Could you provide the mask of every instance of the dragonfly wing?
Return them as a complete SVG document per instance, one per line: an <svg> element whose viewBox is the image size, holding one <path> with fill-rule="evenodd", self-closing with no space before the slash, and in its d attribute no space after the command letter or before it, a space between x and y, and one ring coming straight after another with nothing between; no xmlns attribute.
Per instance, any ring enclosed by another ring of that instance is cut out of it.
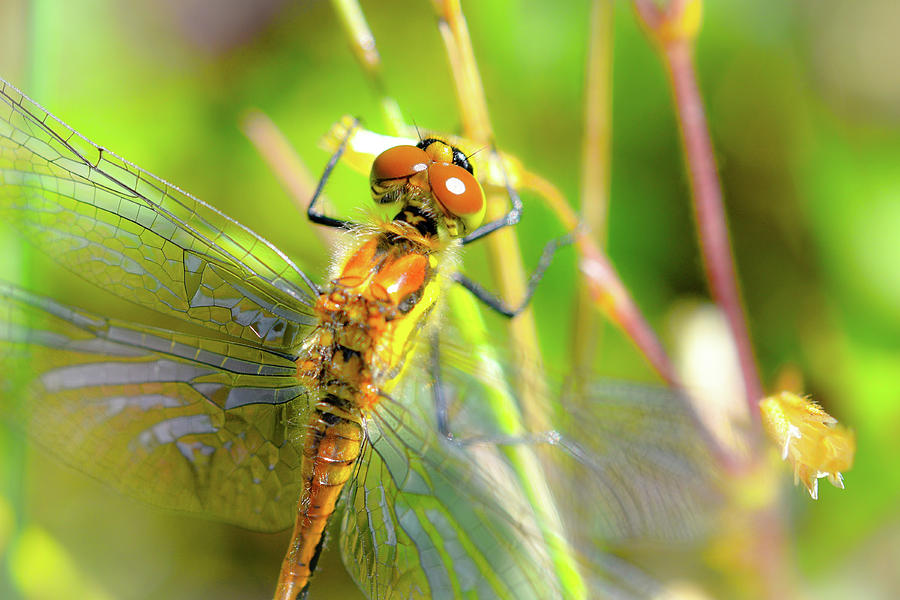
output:
<svg viewBox="0 0 900 600"><path fill-rule="evenodd" d="M542 547L533 514L512 483L508 467L495 446L466 448L448 442L437 433L432 422L407 404L408 394L402 407L389 399L375 409L367 424L368 447L354 483L347 489L340 544L345 564L358 585L371 598L537 598L560 597L548 557Z"/></svg>
<svg viewBox="0 0 900 600"><path fill-rule="evenodd" d="M0 78L0 218L15 225L31 241L58 262L80 276L127 300L204 326L210 329L288 353L295 348L312 322L309 309L313 287L306 275L273 245L223 213L87 140Z"/></svg>
<svg viewBox="0 0 900 600"><path fill-rule="evenodd" d="M671 549L683 556L689 544L707 534L722 499L720 474L712 449L686 395L669 389L619 382L597 377L571 377L562 385L540 375L543 370L501 360L488 360L472 349L461 347L442 337L441 353L441 384L448 403L444 410L457 439L472 439L514 447L527 446L539 459L546 482L554 497L554 505L593 597L639 598L657 595L660 585L637 568L611 554L620 549L631 556L651 548L663 554ZM491 414L492 397L512 382L543 391L549 429L511 436L496 425L497 417Z"/></svg>
<svg viewBox="0 0 900 600"><path fill-rule="evenodd" d="M709 438L697 418L687 394L669 388L616 381L596 376L571 376L561 382L542 377L543 370L501 361L495 366L480 359L469 349L456 347L452 340L442 340L442 375L444 387L453 391L447 411L455 431L490 438L500 435L486 410L490 395L512 382L544 391L548 428L557 443L544 445L540 451L552 489L563 491L559 498L561 514L569 519L570 530L602 544L613 541L689 540L705 533L713 507L721 500L718 471ZM549 431L535 431L541 437Z"/></svg>
<svg viewBox="0 0 900 600"><path fill-rule="evenodd" d="M23 425L37 441L69 463L141 499L165 508L201 513L253 529L271 531L287 528L292 522L292 509L300 491L296 476L301 457L298 421L308 406L308 395L296 379L296 364L261 348L163 331L96 317L0 282L0 369L11 375L0 382L0 413Z"/></svg>
<svg viewBox="0 0 900 600"><path fill-rule="evenodd" d="M707 437L695 416L690 402L684 394L669 389L598 379L576 379L570 381L561 395L554 425L559 435L559 452L554 452L548 476L554 489L579 489L579 494L562 494L559 498L562 512L569 520L568 529L584 543L586 551L617 541L681 541L693 539L707 531L715 508L721 500L718 472Z"/></svg>

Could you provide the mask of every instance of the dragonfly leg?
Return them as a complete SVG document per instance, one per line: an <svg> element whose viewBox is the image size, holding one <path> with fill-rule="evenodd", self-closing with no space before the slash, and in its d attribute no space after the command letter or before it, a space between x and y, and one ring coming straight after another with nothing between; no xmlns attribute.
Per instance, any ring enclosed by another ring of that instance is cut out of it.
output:
<svg viewBox="0 0 900 600"><path fill-rule="evenodd" d="M523 207L521 199L517 192L510 183L503 166L502 160L495 150L491 150L503 171L505 183L512 207L510 211L503 216L495 220L481 226L461 240L462 244L466 245L482 238L504 227L516 225L520 220Z"/></svg>
<svg viewBox="0 0 900 600"><path fill-rule="evenodd" d="M527 307L549 264L551 263L557 249L573 242L573 234L570 233L552 240L545 245L537 266L528 281L524 298L518 307L512 308L505 301L476 282L459 272L453 274L452 279L460 284L473 294L476 298L498 313L509 318L515 317Z"/></svg>
<svg viewBox="0 0 900 600"><path fill-rule="evenodd" d="M433 384L433 398L436 422L439 433L449 442L462 447L487 444L501 446L546 444L557 445L560 441L560 434L553 430L536 433L524 433L520 435L476 435L464 437L458 436L451 431L447 395L441 381L440 364L440 354L438 334L434 333L432 338L430 362Z"/></svg>
<svg viewBox="0 0 900 600"><path fill-rule="evenodd" d="M316 204L322 195L322 191L335 166L343 154L349 141L353 135L359 123L358 119L354 119L353 124L348 128L345 136L338 147L332 155L321 176L307 210L307 217L311 222L328 227L348 229L358 225L351 221L333 218L326 215L316 209Z"/></svg>
<svg viewBox="0 0 900 600"><path fill-rule="evenodd" d="M432 337L431 352L431 363L430 368L432 373L433 385L433 397L436 423L440 434L448 440L454 440L454 435L450 429L447 398L446 394L441 381L440 354L438 334L435 332Z"/></svg>

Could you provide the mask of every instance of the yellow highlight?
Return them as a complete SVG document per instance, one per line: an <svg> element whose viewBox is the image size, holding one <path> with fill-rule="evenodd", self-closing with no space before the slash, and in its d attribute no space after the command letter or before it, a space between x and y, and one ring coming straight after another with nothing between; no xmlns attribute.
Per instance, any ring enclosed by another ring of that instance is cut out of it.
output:
<svg viewBox="0 0 900 600"><path fill-rule="evenodd" d="M15 584L25 597L31 600L56 600L62 598L76 598L86 600L112 600L111 596L80 572L66 549L44 530L31 525L23 531L11 553L11 573Z"/></svg>
<svg viewBox="0 0 900 600"><path fill-rule="evenodd" d="M696 38L702 22L702 0L685 0L674 14L666 14L661 23L657 35L660 42L664 43L681 40L692 40ZM671 3L671 6L679 3Z"/></svg>
<svg viewBox="0 0 900 600"><path fill-rule="evenodd" d="M855 451L855 434L840 424L813 401L789 392L782 392L766 398L760 402L760 410L766 432L781 450L782 458L791 463L794 469L795 483L802 482L814 500L818 494L818 478L827 477L834 487L844 488L842 473L851 468Z"/></svg>

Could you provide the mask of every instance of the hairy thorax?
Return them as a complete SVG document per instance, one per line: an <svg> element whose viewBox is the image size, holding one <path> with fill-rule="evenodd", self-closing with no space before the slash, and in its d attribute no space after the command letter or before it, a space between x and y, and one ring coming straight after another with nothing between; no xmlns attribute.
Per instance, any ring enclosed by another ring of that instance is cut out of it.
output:
<svg viewBox="0 0 900 600"><path fill-rule="evenodd" d="M367 238L349 255L340 271L318 298L315 309L320 322L317 328L305 345L297 370L309 386L335 395L363 410L371 408L379 400L380 390L402 370L409 346L415 341L434 306L436 295L438 260L433 246L391 234L380 233Z"/></svg>

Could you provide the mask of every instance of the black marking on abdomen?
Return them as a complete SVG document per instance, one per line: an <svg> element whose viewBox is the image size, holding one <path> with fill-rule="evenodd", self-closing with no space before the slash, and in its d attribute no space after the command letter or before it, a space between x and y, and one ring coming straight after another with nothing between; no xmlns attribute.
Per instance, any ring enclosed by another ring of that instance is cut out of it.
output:
<svg viewBox="0 0 900 600"><path fill-rule="evenodd" d="M348 400L340 397L332 393L326 393L320 402L324 403L342 411L348 412L353 409L353 404Z"/></svg>
<svg viewBox="0 0 900 600"><path fill-rule="evenodd" d="M344 362L348 362L353 357L361 358L361 352L343 345L337 344L334 349L341 353L343 358Z"/></svg>
<svg viewBox="0 0 900 600"><path fill-rule="evenodd" d="M309 564L310 576L315 572L317 565L319 559L324 547L326 532L323 531L313 556L310 560Z"/></svg>
<svg viewBox="0 0 900 600"><path fill-rule="evenodd" d="M332 426L346 419L336 414L328 412L322 412L320 418L323 421L329 426Z"/></svg>

